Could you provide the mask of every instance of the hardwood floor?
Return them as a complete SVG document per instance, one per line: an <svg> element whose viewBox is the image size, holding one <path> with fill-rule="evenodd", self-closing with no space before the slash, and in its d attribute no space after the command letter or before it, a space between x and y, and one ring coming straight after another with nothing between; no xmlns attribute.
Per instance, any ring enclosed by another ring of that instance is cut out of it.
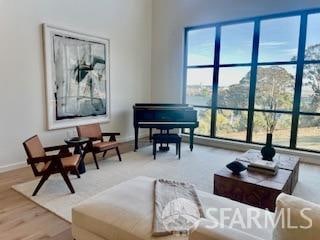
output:
<svg viewBox="0 0 320 240"><path fill-rule="evenodd" d="M70 224L50 212L24 197L24 196L11 189L12 185L20 183L34 179L32 172L30 167L23 168L0 174L0 239L7 240L19 240L17 239L26 240L55 239L68 240L72 240Z"/></svg>
<svg viewBox="0 0 320 240"><path fill-rule="evenodd" d="M52 213L26 198L22 195L10 188L12 185L32 180L35 178L30 167L27 167L15 170L0 174L0 240L72 240L71 229L71 224L58 217ZM133 150L133 143L131 140L130 142L121 144L120 149L121 153L127 152ZM139 145L143 146L151 144L147 139L139 140ZM109 156L114 155L115 151L110 151Z"/></svg>

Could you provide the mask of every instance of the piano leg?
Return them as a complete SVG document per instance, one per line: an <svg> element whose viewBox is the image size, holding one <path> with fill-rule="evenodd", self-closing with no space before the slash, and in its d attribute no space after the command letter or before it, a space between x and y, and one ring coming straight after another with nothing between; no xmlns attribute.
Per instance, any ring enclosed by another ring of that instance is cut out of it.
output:
<svg viewBox="0 0 320 240"><path fill-rule="evenodd" d="M149 128L149 141L152 142L152 128Z"/></svg>
<svg viewBox="0 0 320 240"><path fill-rule="evenodd" d="M194 132L194 128L190 128L190 150L193 151L193 146Z"/></svg>
<svg viewBox="0 0 320 240"><path fill-rule="evenodd" d="M135 146L134 150L135 152L138 148L138 134L139 128L137 127L135 127Z"/></svg>

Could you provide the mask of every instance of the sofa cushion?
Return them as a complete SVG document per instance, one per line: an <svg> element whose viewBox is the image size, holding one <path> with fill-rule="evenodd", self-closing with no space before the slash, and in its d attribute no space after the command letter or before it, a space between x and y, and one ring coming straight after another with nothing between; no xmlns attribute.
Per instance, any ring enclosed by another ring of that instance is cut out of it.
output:
<svg viewBox="0 0 320 240"><path fill-rule="evenodd" d="M246 240L263 240L263 239L256 236L252 235L249 234L244 231L236 230L238 229L227 227L229 226L220 225L213 228L212 222L209 220L205 219L201 219L198 223L198 224L195 230L191 232L189 239L190 240L222 240L220 239L227 240L233 240L237 239Z"/></svg>
<svg viewBox="0 0 320 240"><path fill-rule="evenodd" d="M187 240L188 236L180 236L152 237L153 202L154 188L154 179L145 177L138 177L115 186L81 203L72 210L72 224L105 239L112 240L124 240L128 239L133 240L161 239L166 240ZM246 221L246 213L248 209L253 209L260 214L258 220L263 227L263 221L266 211L251 207L247 205L235 202L231 200L213 195L205 192L197 191L205 211L212 208L220 209L221 208L227 208L233 211L237 211L244 216L244 221ZM272 228L260 229L253 226L251 229L244 229L249 234L256 235L266 240L271 239L272 233ZM208 217L215 218L220 221L221 217L217 211L208 211ZM242 230L241 226L235 225L235 229ZM223 223L230 224L230 220Z"/></svg>
<svg viewBox="0 0 320 240"><path fill-rule="evenodd" d="M275 218L276 224L273 235L275 240L288 240L286 239L295 240L314 240L319 239L320 233L320 206L314 203L289 195L281 193L278 197L276 203L276 211Z"/></svg>
<svg viewBox="0 0 320 240"><path fill-rule="evenodd" d="M154 179L143 177L139 177L117 185L83 202L72 210L72 224L91 232L105 239L112 240L128 240L126 239L135 240L158 239L157 237L151 238L153 213L153 197ZM169 236L160 239L170 240L172 239L183 240L187 240L187 236L177 237Z"/></svg>
<svg viewBox="0 0 320 240"><path fill-rule="evenodd" d="M206 218L220 225L231 227L237 230L246 232L247 234L259 237L265 240L271 240L273 231L273 223L274 213L258 208L254 207L238 202L222 197L205 192L197 191L200 199L203 205Z"/></svg>

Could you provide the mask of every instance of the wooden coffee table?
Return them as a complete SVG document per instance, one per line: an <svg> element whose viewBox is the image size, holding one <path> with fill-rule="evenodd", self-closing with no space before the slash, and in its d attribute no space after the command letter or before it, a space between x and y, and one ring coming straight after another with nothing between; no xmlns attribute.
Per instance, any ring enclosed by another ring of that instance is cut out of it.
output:
<svg viewBox="0 0 320 240"><path fill-rule="evenodd" d="M299 170L299 157L281 154L277 154L274 159L279 165L279 170L276 176L269 175L256 172L248 171L242 172L240 176L233 175L230 170L225 167L214 174L214 194L229 198L233 200L257 207L274 211L276 199L281 192L292 194L295 186L298 180ZM250 162L261 158L260 152L255 150L250 150L245 153L236 159L246 165Z"/></svg>

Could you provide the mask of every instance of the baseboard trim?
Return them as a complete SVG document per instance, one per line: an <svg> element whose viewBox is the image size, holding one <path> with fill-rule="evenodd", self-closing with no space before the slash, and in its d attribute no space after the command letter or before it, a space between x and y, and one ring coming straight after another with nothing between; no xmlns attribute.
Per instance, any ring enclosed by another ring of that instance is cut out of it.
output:
<svg viewBox="0 0 320 240"><path fill-rule="evenodd" d="M6 165L2 166L0 166L0 173L8 172L9 171L18 169L23 168L28 166L25 160L23 161L22 161ZM134 140L134 136L130 136L128 137L120 138L116 139L121 143L129 143L133 141ZM150 135L148 134L141 134L139 137L139 139L142 139Z"/></svg>
<svg viewBox="0 0 320 240"><path fill-rule="evenodd" d="M1 173L17 169L23 168L27 166L26 162L24 161L22 162L17 162L12 164L6 165L0 167L0 173Z"/></svg>
<svg viewBox="0 0 320 240"><path fill-rule="evenodd" d="M261 145L246 143L231 141L218 139L214 139L197 136L194 136L194 143L201 145L210 146L224 149L237 151L244 152L250 149L254 149L259 150L261 149ZM276 152L280 153L299 156L301 158L301 162L318 165L320 165L320 154L300 151L290 149L276 148ZM189 135L185 134L182 134L183 138L183 141L188 142L189 142Z"/></svg>
<svg viewBox="0 0 320 240"><path fill-rule="evenodd" d="M134 136L131 136L122 138L121 137L117 138L117 141L121 142L119 143L124 143L129 142L134 140L135 138ZM139 135L139 139L141 139L149 136L149 134L145 133L147 134L141 134Z"/></svg>

